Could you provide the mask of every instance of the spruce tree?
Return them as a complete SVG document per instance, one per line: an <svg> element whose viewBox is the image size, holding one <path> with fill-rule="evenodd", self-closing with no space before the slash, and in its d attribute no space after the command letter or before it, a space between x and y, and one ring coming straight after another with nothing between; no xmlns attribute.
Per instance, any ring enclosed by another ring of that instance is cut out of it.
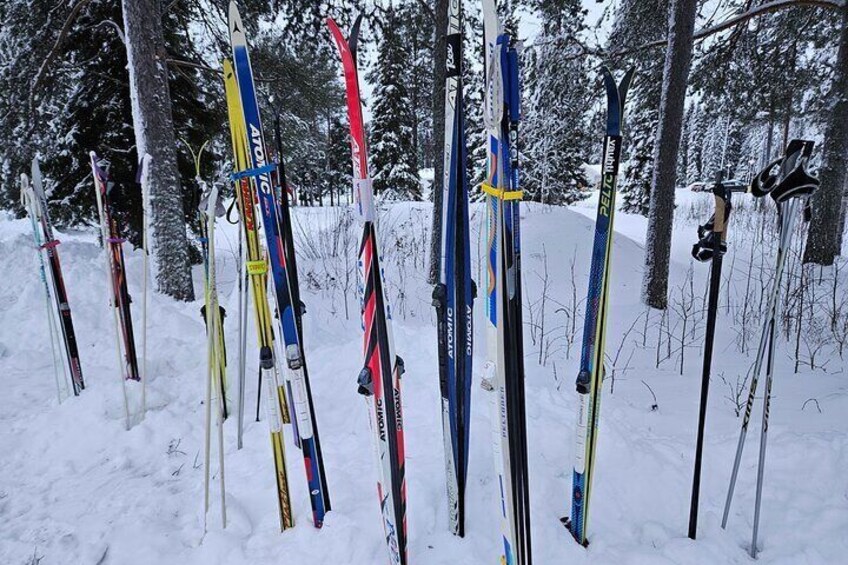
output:
<svg viewBox="0 0 848 565"><path fill-rule="evenodd" d="M577 39L585 29L585 12L579 0L543 0L535 3L541 20L541 32L536 39L537 46L526 60L526 68L524 127L525 146L523 187L526 199L553 204L569 204L584 197L589 185L583 169L587 139L586 118L592 100L586 59L582 54Z"/></svg>
<svg viewBox="0 0 848 565"><path fill-rule="evenodd" d="M426 4L412 2L399 5L396 14L396 23L401 27L398 31L409 57L407 73L408 81L408 90L411 102L414 152L416 156L416 169L433 167L434 158L441 158L441 148L437 149L433 133L433 116L429 101L434 97L434 79L432 69L432 63L434 55L434 42L431 15L425 10Z"/></svg>
<svg viewBox="0 0 848 565"><path fill-rule="evenodd" d="M372 125L370 140L372 175L375 192L388 199L419 200L421 196L414 142L414 126L415 118L409 86L410 57L406 44L400 36L397 15L391 4L386 10L381 42L378 47L377 62L372 78L376 85L373 96Z"/></svg>
<svg viewBox="0 0 848 565"><path fill-rule="evenodd" d="M703 174L703 147L706 134L706 130L708 126L707 117L699 104L695 103L690 106L686 119L688 123L687 132L689 139L687 143L687 156L686 160L687 164L685 180L685 184L688 185L697 182L702 182L705 178Z"/></svg>

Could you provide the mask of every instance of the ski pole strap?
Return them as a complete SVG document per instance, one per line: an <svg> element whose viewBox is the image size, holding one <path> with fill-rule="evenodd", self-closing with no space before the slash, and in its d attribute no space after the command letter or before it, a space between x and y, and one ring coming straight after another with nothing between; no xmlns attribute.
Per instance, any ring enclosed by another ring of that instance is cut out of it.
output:
<svg viewBox="0 0 848 565"><path fill-rule="evenodd" d="M267 273L267 264L265 260L257 260L255 261L247 261L246 263L247 271L249 275L259 275Z"/></svg>
<svg viewBox="0 0 848 565"><path fill-rule="evenodd" d="M797 167L771 190L771 195L774 200L779 203L784 202L793 197L809 197L818 190L820 183L819 179L809 174L804 167L805 163L802 163Z"/></svg>
<svg viewBox="0 0 848 565"><path fill-rule="evenodd" d="M276 170L277 166L274 162L260 167L248 169L232 173L230 177L233 182L243 178L257 176L265 174L269 174Z"/></svg>
<svg viewBox="0 0 848 565"><path fill-rule="evenodd" d="M508 191L494 187L487 183L482 183L481 188L482 191L487 194L494 197L505 200L521 200L523 197L523 191L521 190Z"/></svg>
<svg viewBox="0 0 848 565"><path fill-rule="evenodd" d="M39 247L43 249L48 249L57 247L60 243L60 241L56 239L54 239L44 243Z"/></svg>
<svg viewBox="0 0 848 565"><path fill-rule="evenodd" d="M111 237L107 239L108 244L109 243L115 243L120 244L124 243L127 239L120 237Z"/></svg>

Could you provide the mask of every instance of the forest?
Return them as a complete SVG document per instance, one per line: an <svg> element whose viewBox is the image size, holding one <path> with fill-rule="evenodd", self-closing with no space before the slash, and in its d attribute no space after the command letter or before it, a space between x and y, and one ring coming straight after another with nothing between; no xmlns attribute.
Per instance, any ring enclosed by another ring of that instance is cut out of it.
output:
<svg viewBox="0 0 848 565"><path fill-rule="evenodd" d="M597 162L600 149L596 133L603 110L596 97L600 65L638 68L626 122L628 137L620 192L624 210L650 217L646 272L647 304L666 307L667 252L675 188L712 180L721 167L745 183L795 136L821 138L825 149L815 157L825 187L816 198L805 260L828 266L839 252L844 223L848 104L846 100L846 6L837 0L639 1L588 4L591 12L578 0L511 0L500 4L506 26L524 41L521 53L523 126L519 141L527 200L566 205L583 198L590 183L583 165ZM1 148L0 206L21 213L16 176L37 153L43 162L54 220L64 225L85 225L96 218L86 153L95 148L113 164L114 179L123 192L116 209L128 224L131 242L140 243L141 202L137 184L139 135L155 147L154 186L196 232L195 176L222 183L230 170L220 60L226 44L226 2L191 0L125 0L123 4L99 0L51 3L40 0L6 0L0 9L5 26L0 38L0 134L5 141ZM249 11L261 103L268 120L281 131L283 157L299 205L317 206L351 202L343 99L333 48L322 21L330 15L346 26L359 11L365 14L364 51L367 111L376 193L386 200L439 199L441 178L442 100L442 50L447 2L248 1L243 6ZM470 1L465 12L465 86L469 176L478 186L486 172L481 107L484 66L480 5ZM136 41L155 55L154 76L131 82L126 50ZM159 282L159 288L176 297L190 297L186 286L188 262L200 261L197 252L181 252L180 280ZM190 247L173 213L168 239L155 245ZM149 123L146 112L162 118L165 128L134 131L135 123ZM433 187L421 182L420 172L430 169ZM193 153L205 147L197 172ZM148 33L149 14L161 14ZM135 15L142 19L138 33L132 29Z"/></svg>

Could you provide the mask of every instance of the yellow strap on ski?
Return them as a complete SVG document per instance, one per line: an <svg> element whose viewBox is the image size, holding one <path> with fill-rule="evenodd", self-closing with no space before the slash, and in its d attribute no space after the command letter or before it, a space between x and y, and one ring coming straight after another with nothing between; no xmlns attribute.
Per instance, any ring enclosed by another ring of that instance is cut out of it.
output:
<svg viewBox="0 0 848 565"><path fill-rule="evenodd" d="M481 183L481 190L485 193L491 196L504 200L521 200L523 197L523 190L511 191L507 191L494 187L487 183Z"/></svg>

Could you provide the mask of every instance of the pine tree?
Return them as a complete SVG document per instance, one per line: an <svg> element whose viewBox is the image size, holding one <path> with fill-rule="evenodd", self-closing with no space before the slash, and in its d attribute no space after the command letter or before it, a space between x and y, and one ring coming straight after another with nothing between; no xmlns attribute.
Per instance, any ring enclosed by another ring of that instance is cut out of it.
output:
<svg viewBox="0 0 848 565"><path fill-rule="evenodd" d="M391 4L386 10L381 42L378 47L377 63L371 79L375 82L372 128L370 137L374 191L387 199L419 200L421 196L414 142L414 125L415 120L411 96L408 88L410 55L397 27L397 14Z"/></svg>
<svg viewBox="0 0 848 565"><path fill-rule="evenodd" d="M588 184L583 168L587 135L585 123L591 100L585 57L581 56L577 38L585 29L585 11L578 0L543 0L535 3L540 15L542 29L536 40L537 47L526 60L525 113L524 184L525 198L552 204L569 204L584 197Z"/></svg>

